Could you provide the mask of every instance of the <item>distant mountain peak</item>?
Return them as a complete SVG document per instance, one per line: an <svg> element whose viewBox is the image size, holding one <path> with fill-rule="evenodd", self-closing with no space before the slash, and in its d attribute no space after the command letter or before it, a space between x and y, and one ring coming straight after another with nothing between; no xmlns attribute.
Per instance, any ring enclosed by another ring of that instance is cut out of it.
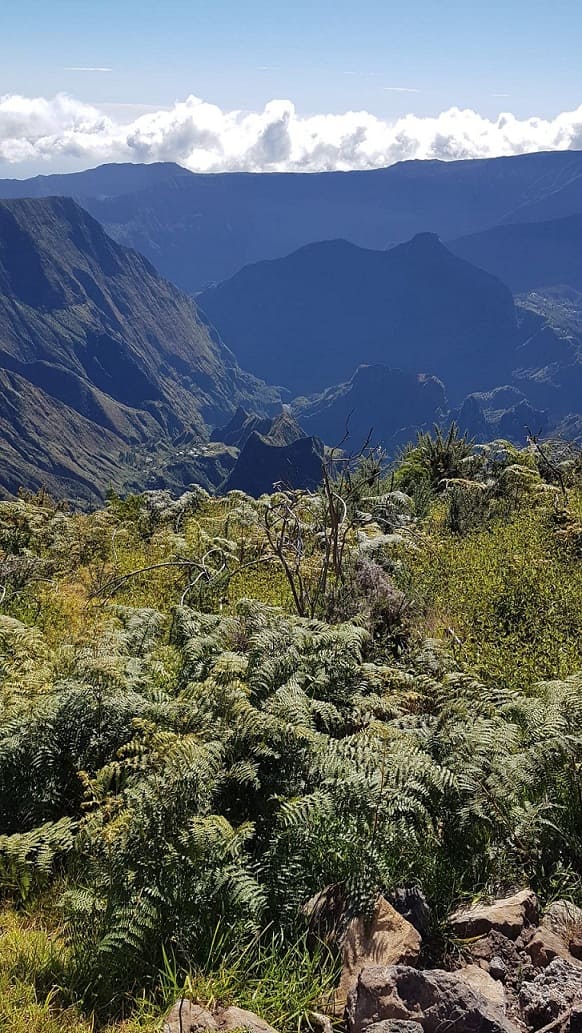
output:
<svg viewBox="0 0 582 1033"><path fill-rule="evenodd" d="M424 231L414 235L408 243L403 245L409 248L420 248L424 250L429 248L446 250L439 237L438 234L428 231Z"/></svg>
<svg viewBox="0 0 582 1033"><path fill-rule="evenodd" d="M285 257L248 266L228 280L198 295L199 303L242 365L272 383L281 384L297 396L321 391L331 383L345 382L359 364L389 366L413 374L419 370L443 378L452 397L459 401L470 390L490 388L510 374L513 355L519 342L516 316L511 292L495 277L452 254L434 233L428 232L386 251L375 251L337 240L308 245Z"/></svg>

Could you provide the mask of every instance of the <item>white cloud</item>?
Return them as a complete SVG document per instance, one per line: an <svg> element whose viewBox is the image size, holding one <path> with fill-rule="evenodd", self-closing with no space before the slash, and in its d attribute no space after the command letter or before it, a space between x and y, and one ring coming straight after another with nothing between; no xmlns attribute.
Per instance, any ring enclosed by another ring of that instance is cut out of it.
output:
<svg viewBox="0 0 582 1033"><path fill-rule="evenodd" d="M112 68L106 67L97 67L75 66L68 66L64 68L64 71L75 72L105 73L109 73L112 72Z"/></svg>
<svg viewBox="0 0 582 1033"><path fill-rule="evenodd" d="M410 93L415 94L420 92L420 90L416 88L403 87L399 86L388 86L383 89L391 92L404 93Z"/></svg>
<svg viewBox="0 0 582 1033"><path fill-rule="evenodd" d="M107 161L176 161L193 171L306 171L368 169L387 165L402 159L425 158L449 159L518 154L531 151L582 148L582 107L547 119L536 117L521 120L508 111L491 120L470 109L451 108L431 118L409 114L389 122L365 111L350 111L340 114L298 115L291 100L271 100L261 112L229 111L191 96L167 109L161 108L138 115L125 111L126 120L115 119L99 108L61 93L52 99L7 95L0 98L0 160L9 163L31 163L46 168L73 161L80 167Z"/></svg>

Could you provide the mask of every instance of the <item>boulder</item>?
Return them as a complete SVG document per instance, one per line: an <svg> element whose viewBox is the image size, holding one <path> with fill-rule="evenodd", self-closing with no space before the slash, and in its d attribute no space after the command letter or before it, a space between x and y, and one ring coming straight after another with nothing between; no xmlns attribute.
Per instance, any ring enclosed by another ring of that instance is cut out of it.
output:
<svg viewBox="0 0 582 1033"><path fill-rule="evenodd" d="M411 923L398 912L384 897L380 897L371 920L361 916L351 919L346 928L342 946L342 959L343 965L338 994L338 999L344 1003L350 990L354 987L362 969L372 966L387 966L401 964L412 966L418 961L421 947L421 936Z"/></svg>
<svg viewBox="0 0 582 1033"><path fill-rule="evenodd" d="M277 1033L277 1031L265 1021L252 1012L236 1007L232 1006L225 1009L220 1009L217 1014L218 1024L220 1030L245 1030L251 1033Z"/></svg>
<svg viewBox="0 0 582 1033"><path fill-rule="evenodd" d="M487 1000L489 1004L504 1011L506 1006L505 994L503 984L494 978L479 965L470 964L459 970L454 973L458 978L480 994Z"/></svg>
<svg viewBox="0 0 582 1033"><path fill-rule="evenodd" d="M162 1033L195 1033L206 1030L218 1030L218 1023L211 1012L187 999L183 998L176 1002L166 1017Z"/></svg>
<svg viewBox="0 0 582 1033"><path fill-rule="evenodd" d="M236 1007L220 1008L214 1014L203 1007L183 997L172 1008L166 1017L162 1033L202 1033L206 1031L235 1030L234 1029L246 1030L250 1033L278 1033L270 1025L253 1013Z"/></svg>
<svg viewBox="0 0 582 1033"><path fill-rule="evenodd" d="M460 978L458 972L452 973L439 970L421 971L408 966L376 966L364 969L359 976L356 987L350 994L346 1013L349 1033L368 1033L369 1028L388 1019L401 1019L419 1023L425 1033L484 1033L516 1033L516 1028L505 1016L500 1008L490 1004L480 991L476 990Z"/></svg>
<svg viewBox="0 0 582 1033"><path fill-rule="evenodd" d="M555 958L572 959L568 946L563 939L548 929L540 926L529 941L526 947L527 953L536 969L547 967Z"/></svg>
<svg viewBox="0 0 582 1033"><path fill-rule="evenodd" d="M460 938L469 938L483 936L494 930L514 940L519 936L525 926L537 924L538 908L537 899L533 891L527 889L507 897L496 900L489 904L478 903L468 908L459 908L450 918L450 924L455 934Z"/></svg>
<svg viewBox="0 0 582 1033"><path fill-rule="evenodd" d="M530 958L524 953L522 944L512 940L497 931L492 931L486 936L481 937L467 944L473 962L485 968L493 978L501 981L509 989L514 990L521 984L524 979L533 978L535 974L535 970Z"/></svg>
<svg viewBox="0 0 582 1033"><path fill-rule="evenodd" d="M539 1030L563 1016L565 1022L573 1006L582 1004L582 965L560 958L556 958L533 980L524 984L520 992L519 1001L524 1022L533 1030Z"/></svg>
<svg viewBox="0 0 582 1033"><path fill-rule="evenodd" d="M574 958L580 959L582 952L579 951L577 939L582 931L582 910L569 902L565 901L556 901L547 908L540 924L527 944L526 950L536 968L544 968L556 958L562 958L570 961Z"/></svg>
<svg viewBox="0 0 582 1033"><path fill-rule="evenodd" d="M427 936L430 930L431 913L427 900L422 890L415 886L405 886L394 889L387 897L389 902L403 917L407 919L422 936Z"/></svg>
<svg viewBox="0 0 582 1033"><path fill-rule="evenodd" d="M551 903L545 911L540 925L544 926L556 934L567 939L575 932L582 932L582 909L571 902L563 900L558 900Z"/></svg>

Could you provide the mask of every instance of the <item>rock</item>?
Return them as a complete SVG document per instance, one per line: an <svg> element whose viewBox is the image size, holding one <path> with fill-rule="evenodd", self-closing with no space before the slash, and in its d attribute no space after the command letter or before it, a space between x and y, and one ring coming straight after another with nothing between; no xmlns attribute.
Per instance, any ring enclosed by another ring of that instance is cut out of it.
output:
<svg viewBox="0 0 582 1033"><path fill-rule="evenodd" d="M467 941L467 947L473 962L482 966L485 962L492 978L503 984L508 1013L512 1013L514 1001L524 980L532 979L536 976L536 971L529 956L525 953L521 939L514 941L496 931L492 931L487 935L472 941Z"/></svg>
<svg viewBox="0 0 582 1033"><path fill-rule="evenodd" d="M312 1031L312 1033L333 1033L333 1026L330 1017L320 1012L310 1011L304 1017L301 1024L303 1029Z"/></svg>
<svg viewBox="0 0 582 1033"><path fill-rule="evenodd" d="M574 931L578 932L582 932L582 908L578 907L569 901L559 900L549 905L544 914L540 925L549 929L558 936L571 936Z"/></svg>
<svg viewBox="0 0 582 1033"><path fill-rule="evenodd" d="M582 950L578 949L576 939L582 931L582 910L569 902L565 901L555 901L547 909L539 926L528 943L526 949L534 965L538 968L544 968L556 958L570 960L574 957L582 958Z"/></svg>
<svg viewBox="0 0 582 1033"><path fill-rule="evenodd" d="M490 1004L482 994L460 978L458 972L452 973L439 970L422 971L406 966L374 967L363 969L359 977L356 988L350 993L347 1012L348 1033L367 1033L370 1028L387 1019L401 1019L420 1023L425 1033L489 1033L515 1033L516 1027L506 1018L501 1009Z"/></svg>
<svg viewBox="0 0 582 1033"><path fill-rule="evenodd" d="M582 965L556 957L533 981L524 984L520 992L519 1001L524 1020L531 1029L538 1030L569 1012L573 1005L582 1003Z"/></svg>
<svg viewBox="0 0 582 1033"><path fill-rule="evenodd" d="M477 965L469 965L453 973L460 979L473 989L481 994L491 1005L500 1009L504 1012L506 1006L505 993L502 984L496 980L486 971L481 967Z"/></svg>
<svg viewBox="0 0 582 1033"><path fill-rule="evenodd" d="M582 1004L577 1003L572 1006L570 1014L569 1033L582 1033Z"/></svg>
<svg viewBox="0 0 582 1033"><path fill-rule="evenodd" d="M468 948L474 960L484 959L489 963L497 956L502 960L505 965L511 965L519 963L519 955L516 943L497 931L492 931L488 935L477 938L468 944Z"/></svg>
<svg viewBox="0 0 582 1033"><path fill-rule="evenodd" d="M430 930L431 913L426 898L421 890L417 886L395 888L387 897L389 903L423 936L427 936Z"/></svg>
<svg viewBox="0 0 582 1033"><path fill-rule="evenodd" d="M236 1007L232 1006L228 1008L219 1010L217 1014L219 1029L224 1030L232 1030L237 1029L246 1030L250 1033L277 1033L277 1031L265 1021L252 1012Z"/></svg>
<svg viewBox="0 0 582 1033"><path fill-rule="evenodd" d="M187 999L183 998L176 1002L166 1017L162 1033L192 1033L203 1030L218 1030L218 1024L211 1012Z"/></svg>
<svg viewBox="0 0 582 1033"><path fill-rule="evenodd" d="M493 979L498 980L504 983L507 976L507 967L502 958L497 955L495 955L489 963L489 973Z"/></svg>
<svg viewBox="0 0 582 1033"><path fill-rule="evenodd" d="M346 906L345 896L340 886L333 884L326 887L312 897L302 906L302 912L308 922L309 934L313 936L318 940L330 946L335 944L340 937Z"/></svg>
<svg viewBox="0 0 582 1033"><path fill-rule="evenodd" d="M563 939L555 934L550 930L540 926L535 932L533 936L526 946L526 950L536 968L544 968L550 964L555 958L562 958L568 960L571 956L568 946L564 943Z"/></svg>
<svg viewBox="0 0 582 1033"><path fill-rule="evenodd" d="M387 1019L373 1024L367 1027L366 1033L423 1033L422 1025L418 1022L404 1019Z"/></svg>
<svg viewBox="0 0 582 1033"><path fill-rule="evenodd" d="M578 960L582 960L582 934L577 934L571 938L568 945L571 955Z"/></svg>
<svg viewBox="0 0 582 1033"><path fill-rule="evenodd" d="M343 966L338 995L339 1001L345 1001L349 992L354 986L362 969L372 966L387 966L401 964L412 966L416 964L420 953L421 937L419 933L384 897L379 897L372 920L368 920L361 916L353 919L348 923L342 945L342 958Z"/></svg>
<svg viewBox="0 0 582 1033"><path fill-rule="evenodd" d="M183 998L176 1003L166 1017L162 1033L200 1033L200 1031L213 1031L241 1029L247 1030L251 1033L278 1033L270 1025L253 1013L236 1007L231 1007L224 1009L218 1009L215 1014L187 999Z"/></svg>
<svg viewBox="0 0 582 1033"><path fill-rule="evenodd" d="M519 936L525 926L535 924L538 917L538 905L534 892L527 889L508 897L496 900L490 904L476 904L471 907L458 909L450 918L450 924L455 934L461 938L481 937L494 929L513 940Z"/></svg>

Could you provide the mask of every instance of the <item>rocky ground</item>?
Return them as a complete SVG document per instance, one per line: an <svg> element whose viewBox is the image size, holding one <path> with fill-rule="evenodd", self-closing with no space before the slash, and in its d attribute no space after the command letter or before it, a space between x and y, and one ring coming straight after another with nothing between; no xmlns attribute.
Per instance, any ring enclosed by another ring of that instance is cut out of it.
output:
<svg viewBox="0 0 582 1033"><path fill-rule="evenodd" d="M328 942L339 941L344 966L337 991L322 1013L311 1015L309 1024L314 1033L331 1033L332 1026L342 1023L347 1033L556 1033L582 1033L582 910L567 901L554 901L541 916L535 894L527 889L503 898L457 910L449 917L457 961L448 970L425 966L430 924L430 912L420 891L397 891L390 899L380 898L370 921L357 916L345 921L340 895L331 887L309 902L305 909L312 931ZM277 1033L258 1016L234 1007L207 1010L196 1001L179 1000L166 1018L165 1033L193 1033L200 1030L248 1029L252 1033Z"/></svg>

